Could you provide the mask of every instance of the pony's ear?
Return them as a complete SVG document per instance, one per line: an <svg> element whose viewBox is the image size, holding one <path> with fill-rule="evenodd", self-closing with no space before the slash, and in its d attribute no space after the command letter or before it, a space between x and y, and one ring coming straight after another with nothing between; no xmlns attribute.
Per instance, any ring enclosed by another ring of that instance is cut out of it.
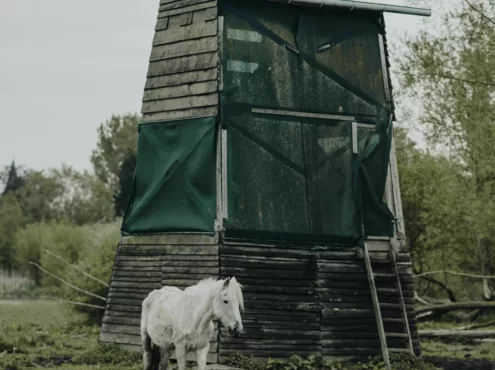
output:
<svg viewBox="0 0 495 370"><path fill-rule="evenodd" d="M230 282L230 278L228 278L224 281L223 288L227 288L229 286Z"/></svg>

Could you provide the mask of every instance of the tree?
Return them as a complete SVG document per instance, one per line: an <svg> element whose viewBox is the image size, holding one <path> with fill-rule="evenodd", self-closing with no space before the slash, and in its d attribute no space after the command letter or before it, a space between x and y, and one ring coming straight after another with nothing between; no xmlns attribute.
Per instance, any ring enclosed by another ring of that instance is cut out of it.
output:
<svg viewBox="0 0 495 370"><path fill-rule="evenodd" d="M445 153L451 166L449 170L455 174L449 178L448 187L442 187L446 191L436 194L437 199L430 199L441 208L428 216L426 226L431 228L432 222L447 227L427 234L429 244L433 238L444 243L443 248L449 252L449 262L464 269L472 269L484 275L495 275L495 154L495 78L493 72L495 65L495 23L492 18L495 13L495 1L464 0L461 6L443 18L442 27L432 34L423 31L417 39L407 41L408 53L399 63L403 98L416 103L424 109L419 121L426 133L429 146L435 153ZM485 280L485 298L490 298L489 283ZM454 253L456 246L462 249L463 253ZM461 227L462 234L452 228ZM434 218L440 214L448 219ZM438 177L436 171L430 174ZM437 183L434 187L444 185Z"/></svg>
<svg viewBox="0 0 495 370"><path fill-rule="evenodd" d="M17 232L23 227L24 221L21 207L17 199L13 193L10 192L3 195L0 199L0 267L10 272L15 266L15 240Z"/></svg>
<svg viewBox="0 0 495 370"><path fill-rule="evenodd" d="M137 159L135 155L131 155L125 159L121 167L119 174L119 185L118 192L114 199L115 201L115 211L118 217L124 216L131 191Z"/></svg>
<svg viewBox="0 0 495 370"><path fill-rule="evenodd" d="M5 182L5 186L2 195L3 196L9 193L10 192L15 192L21 188L24 184L24 179L19 175L18 174L17 169L15 165L15 161L12 161L12 163L8 171Z"/></svg>
<svg viewBox="0 0 495 370"><path fill-rule="evenodd" d="M27 170L25 177L25 183L23 187L15 193L18 200L27 223L37 223L56 219L60 217L56 205L57 199L63 196L65 189L63 185L57 180L52 171L46 171L46 175L41 171Z"/></svg>
<svg viewBox="0 0 495 370"><path fill-rule="evenodd" d="M61 196L56 199L56 207L58 214L58 219L63 219L77 225L92 224L100 222L107 222L113 220L115 216L113 200L113 195L109 188L94 175L87 171L79 172L64 164L61 169L53 171L53 175L57 182L62 185L65 190Z"/></svg>
<svg viewBox="0 0 495 370"><path fill-rule="evenodd" d="M114 194L118 194L119 184L119 174L123 164L127 158L137 155L137 147L138 127L141 117L136 114L128 114L121 116L113 116L98 128L98 135L97 148L92 152L91 159L94 171L98 179L106 185Z"/></svg>

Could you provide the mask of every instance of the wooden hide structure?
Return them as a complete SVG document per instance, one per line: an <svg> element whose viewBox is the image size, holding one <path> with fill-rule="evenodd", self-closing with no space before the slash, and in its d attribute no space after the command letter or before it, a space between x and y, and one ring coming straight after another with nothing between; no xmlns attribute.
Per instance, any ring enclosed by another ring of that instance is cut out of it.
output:
<svg viewBox="0 0 495 370"><path fill-rule="evenodd" d="M312 354L338 360L380 354L380 345L374 309L365 267L359 246L342 246L338 243L260 240L226 238L223 232L223 221L226 217L226 181L224 177L226 151L219 132L217 146L217 213L224 216L216 218L214 235L197 232L139 233L123 236L117 250L100 340L104 343L116 343L126 348L140 350L141 342L139 334L141 303L150 291L168 285L185 288L204 278L236 276L243 287L246 309L243 319L245 333L240 339L232 338L220 327L215 334L208 359L209 363L221 363L233 352L264 358L289 357L294 354L305 356ZM222 75L223 18L216 0L161 0L142 105L143 123L175 121L201 117L218 117L221 113L221 92L226 88ZM394 282L386 275L393 273L387 251L392 247L397 254L400 277L415 352L419 355L420 350L413 305L414 301L411 259L404 242L404 228L393 140L384 197L396 220L394 236L366 236L365 240L370 250L373 267L378 276L376 282L386 332L399 332L404 328L399 295ZM377 43L381 64L381 78L372 83L381 84L386 104L393 109L386 37L382 32ZM388 347L407 348L405 335L387 337ZM380 21L383 28L383 18L380 13ZM282 8L290 5L276 4Z"/></svg>

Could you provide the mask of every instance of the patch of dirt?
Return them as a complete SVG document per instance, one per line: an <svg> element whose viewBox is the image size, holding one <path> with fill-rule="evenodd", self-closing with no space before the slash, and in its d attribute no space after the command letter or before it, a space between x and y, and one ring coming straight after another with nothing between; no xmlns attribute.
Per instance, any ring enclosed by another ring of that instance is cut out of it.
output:
<svg viewBox="0 0 495 370"><path fill-rule="evenodd" d="M445 370L495 370L495 363L485 359L451 359L443 357L426 357L423 359L432 364L436 367L441 368Z"/></svg>

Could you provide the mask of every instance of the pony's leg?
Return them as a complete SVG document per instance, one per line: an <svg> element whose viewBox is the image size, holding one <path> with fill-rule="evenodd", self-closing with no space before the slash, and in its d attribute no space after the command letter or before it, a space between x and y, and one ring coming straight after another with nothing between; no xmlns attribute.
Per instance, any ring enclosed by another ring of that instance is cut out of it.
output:
<svg viewBox="0 0 495 370"><path fill-rule="evenodd" d="M142 331L141 335L143 352L143 362L144 370L151 370L153 353L151 338L149 336L146 331Z"/></svg>
<svg viewBox="0 0 495 370"><path fill-rule="evenodd" d="M178 366L178 370L186 370L186 356L187 352L184 344L179 345L177 344L176 343L175 350L176 348L176 353Z"/></svg>
<svg viewBox="0 0 495 370"><path fill-rule="evenodd" d="M171 356L171 350L168 348L161 348L159 365L158 366L158 370L166 370L168 366L169 361Z"/></svg>
<svg viewBox="0 0 495 370"><path fill-rule="evenodd" d="M197 358L198 370L205 370L207 361L207 356L209 351L210 345L210 343L208 343L205 347L201 349L196 351Z"/></svg>

